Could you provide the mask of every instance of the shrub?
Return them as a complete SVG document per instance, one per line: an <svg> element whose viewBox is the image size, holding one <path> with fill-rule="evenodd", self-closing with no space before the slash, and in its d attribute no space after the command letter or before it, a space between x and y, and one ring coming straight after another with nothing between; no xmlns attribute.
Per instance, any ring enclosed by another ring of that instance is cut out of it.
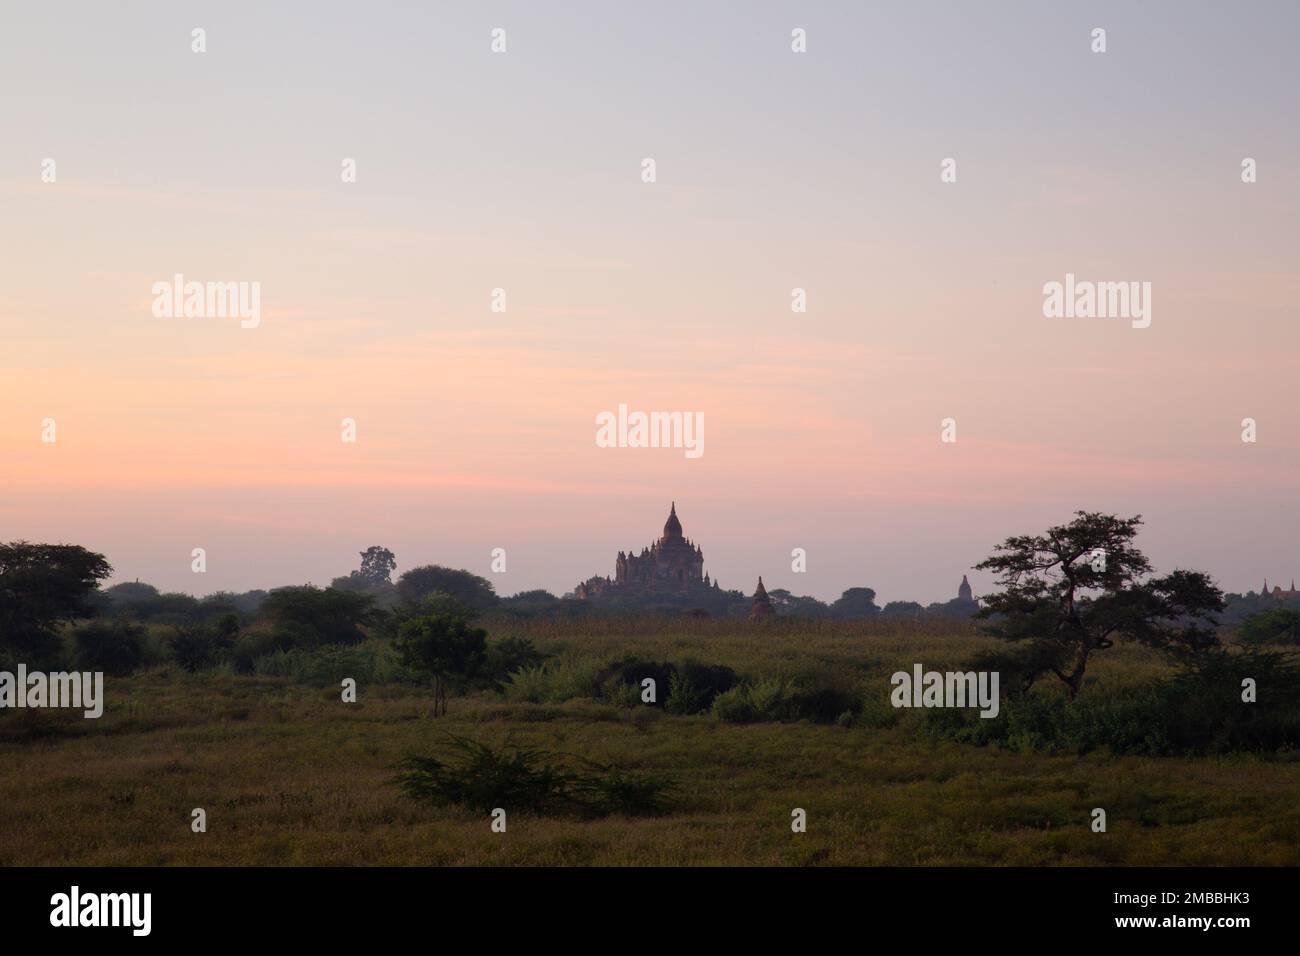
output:
<svg viewBox="0 0 1300 956"><path fill-rule="evenodd" d="M642 702L641 698L642 690L637 684L625 683L616 678L611 678L602 685L602 698L617 707L631 709L639 706Z"/></svg>
<svg viewBox="0 0 1300 956"><path fill-rule="evenodd" d="M461 759L455 764L435 757L410 757L403 763L404 771L396 780L408 797L439 805L456 804L481 813L488 813L500 806L517 813L547 814L567 810L569 777L563 770L543 764L544 752L523 747L497 750L463 738L451 738L451 746Z"/></svg>
<svg viewBox="0 0 1300 956"><path fill-rule="evenodd" d="M862 699L860 693L854 690L846 690L833 685L806 690L789 689L791 716L801 716L819 724L845 723L841 715L848 714L847 722L851 722L862 709Z"/></svg>
<svg viewBox="0 0 1300 956"><path fill-rule="evenodd" d="M779 678L771 678L748 687L748 695L758 720L767 721L779 721L797 718L800 713L798 692L792 682ZM843 706L830 708L834 712L829 714L823 722L833 722ZM827 690L818 693L834 693Z"/></svg>
<svg viewBox="0 0 1300 956"><path fill-rule="evenodd" d="M165 648L170 657L185 671L194 672L215 667L233 646L239 629L238 616L232 613L221 616L208 626L176 626L165 641Z"/></svg>
<svg viewBox="0 0 1300 956"><path fill-rule="evenodd" d="M936 709L925 712L925 732L978 745L994 743L1013 749L1083 753L1105 747L1114 753L1159 756L1219 754L1244 751L1276 751L1300 746L1300 669L1284 654L1249 649L1234 654L1220 648L1187 657L1179 677L1140 688L1121 689L1105 696L1068 703L1061 694L1037 693L1003 700L999 718L983 720L970 711ZM1260 694L1255 704L1241 701L1243 678L1256 679Z"/></svg>
<svg viewBox="0 0 1300 956"><path fill-rule="evenodd" d="M672 804L670 797L671 787L664 779L642 775L635 775L607 766L588 764L591 772L576 779L573 786L573 792L585 815L600 817L617 814L628 816L660 816L670 811Z"/></svg>
<svg viewBox="0 0 1300 956"><path fill-rule="evenodd" d="M144 626L124 620L110 621L95 621L78 627L75 631L76 657L78 665L82 670L101 671L107 674L120 676L128 674L142 666L145 661Z"/></svg>
<svg viewBox="0 0 1300 956"><path fill-rule="evenodd" d="M277 650L254 659L252 672L260 676L286 677L298 682L323 686L337 683L348 677L367 683L373 682L375 677L376 651L371 648L328 646L315 649L296 648L288 651Z"/></svg>
<svg viewBox="0 0 1300 956"><path fill-rule="evenodd" d="M729 667L721 665L706 665L690 660L686 660L676 668L676 673L700 693L704 695L707 701L706 705L711 704L714 697L736 685L739 681L737 674Z"/></svg>
<svg viewBox="0 0 1300 956"><path fill-rule="evenodd" d="M593 659L574 656L567 656L551 662L545 667L549 685L547 697L548 702L561 702L578 698L599 698L601 693L598 678L600 668L599 663Z"/></svg>
<svg viewBox="0 0 1300 956"><path fill-rule="evenodd" d="M596 677L602 688L609 688L612 682L619 682L636 688L639 703L642 681L648 678L655 681L656 699L652 706L662 707L665 703L665 696L669 692L676 669L671 663L649 661L633 656L627 656L603 669Z"/></svg>
<svg viewBox="0 0 1300 956"><path fill-rule="evenodd" d="M533 667L524 667L509 675L503 687L507 699L521 702L540 703L545 700L549 687L549 682L544 665Z"/></svg>
<svg viewBox="0 0 1300 956"><path fill-rule="evenodd" d="M1276 608L1252 614L1242 622L1239 633L1242 641L1249 644L1300 644L1300 610L1288 608Z"/></svg>
<svg viewBox="0 0 1300 956"><path fill-rule="evenodd" d="M887 729L897 725L902 718L902 710L893 707L884 694L869 692L860 698L856 716L850 711L852 722L869 729Z"/></svg>
<svg viewBox="0 0 1300 956"><path fill-rule="evenodd" d="M633 816L659 815L670 809L669 784L658 778L639 775L582 760L579 769L572 769L564 756L534 749L508 746L497 749L459 737L449 738L456 761L432 757L410 757L402 763L403 771L395 780L407 796L438 805L459 805L480 813L488 813L499 807L510 813L530 813L540 815L575 814L588 817L600 817L618 813Z"/></svg>
<svg viewBox="0 0 1300 956"><path fill-rule="evenodd" d="M751 701L748 687L738 685L716 696L711 704L711 713L719 720L729 723L746 723L755 720L757 715L754 705Z"/></svg>
<svg viewBox="0 0 1300 956"><path fill-rule="evenodd" d="M702 712L711 706L711 700L705 692L694 687L689 680L678 674L673 674L670 683L670 692L665 702L665 710L671 714L688 715Z"/></svg>
<svg viewBox="0 0 1300 956"><path fill-rule="evenodd" d="M487 645L486 658L480 677L480 685L500 690L511 674L522 668L535 667L543 663L547 655L537 649L531 640L515 637L510 637Z"/></svg>
<svg viewBox="0 0 1300 956"><path fill-rule="evenodd" d="M279 588L269 594L261 605L261 614L268 620L281 648L308 647L332 644L357 644L367 637L361 627L378 621L379 615L373 607L373 598L368 595L329 588L321 589L310 586Z"/></svg>
<svg viewBox="0 0 1300 956"><path fill-rule="evenodd" d="M799 714L796 689L791 682L780 678L772 678L750 685L736 685L714 697L710 708L713 715L724 722L739 723L758 721L778 721L796 718ZM825 722L833 722L837 715L833 715Z"/></svg>
<svg viewBox="0 0 1300 956"><path fill-rule="evenodd" d="M602 698L603 690L600 680L601 668L598 660L570 655L551 660L540 666L522 668L509 677L504 687L507 697L513 700L541 703L558 703L579 698Z"/></svg>
<svg viewBox="0 0 1300 956"><path fill-rule="evenodd" d="M194 672L214 667L218 661L223 644L214 633L198 628L176 628L168 640L167 645L174 661L185 671Z"/></svg>
<svg viewBox="0 0 1300 956"><path fill-rule="evenodd" d="M705 665L688 659L677 667L670 677L670 692L664 706L668 712L678 714L694 714L709 710L715 698L720 694L729 690L738 683L738 677L731 668L720 665Z"/></svg>
<svg viewBox="0 0 1300 956"><path fill-rule="evenodd" d="M280 650L280 644L277 636L268 630L256 630L245 633L235 641L230 652L231 667L236 674L249 675L255 673L257 660Z"/></svg>

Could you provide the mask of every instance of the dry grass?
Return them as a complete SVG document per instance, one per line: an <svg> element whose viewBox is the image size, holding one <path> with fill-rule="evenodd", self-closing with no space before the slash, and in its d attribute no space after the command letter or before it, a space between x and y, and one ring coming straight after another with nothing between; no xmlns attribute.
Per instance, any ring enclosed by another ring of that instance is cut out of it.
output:
<svg viewBox="0 0 1300 956"><path fill-rule="evenodd" d="M681 717L581 700L549 705L510 703L491 693L452 699L450 716L432 721L430 697L412 686L362 686L359 704L343 705L336 690L298 687L283 679L188 676L170 668L110 682L105 717L89 722L67 714L6 713L0 720L0 864L309 864L757 864L925 865L942 864L1296 865L1300 859L1300 760L1247 758L1183 760L1029 755L917 739L907 723L885 731L796 723L729 726L707 716ZM750 676L858 673L868 684L916 661L936 667L957 663L988 642L972 634L841 624L749 627L729 622L493 623L493 636L530 636L546 649L596 656L690 657L731 666ZM582 821L510 817L507 834L492 834L487 817L415 804L388 783L403 756L436 750L444 732L496 743L507 739L672 779L680 796L678 811L664 818ZM1160 659L1140 649L1121 648L1096 668L1097 683L1142 682L1162 671ZM1109 833L1090 832L1089 812L1097 805L1108 809ZM790 833L790 810L808 811L808 833ZM207 809L209 832L191 833L190 810Z"/></svg>

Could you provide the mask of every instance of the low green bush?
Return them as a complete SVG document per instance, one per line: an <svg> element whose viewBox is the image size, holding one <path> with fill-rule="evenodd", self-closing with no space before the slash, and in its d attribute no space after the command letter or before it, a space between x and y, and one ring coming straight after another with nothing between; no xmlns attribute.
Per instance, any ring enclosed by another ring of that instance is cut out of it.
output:
<svg viewBox="0 0 1300 956"><path fill-rule="evenodd" d="M101 671L107 674L120 676L127 675L145 665L147 658L145 630L141 624L120 620L98 620L82 625L74 630L75 656L78 668L87 671Z"/></svg>
<svg viewBox="0 0 1300 956"><path fill-rule="evenodd" d="M451 754L445 757L413 756L402 762L402 772L393 780L409 798L438 805L459 805L480 813L489 813L498 807L514 813L554 816L569 815L600 817L611 815L648 816L665 813L671 808L670 787L667 781L532 748L505 746L496 749L464 738L450 737Z"/></svg>
<svg viewBox="0 0 1300 956"><path fill-rule="evenodd" d="M757 717L747 686L739 685L715 696L711 706L711 713L719 720L729 723L746 723L754 721Z"/></svg>
<svg viewBox="0 0 1300 956"><path fill-rule="evenodd" d="M925 711L923 733L979 745L995 744L1016 750L1082 753L1104 748L1116 754L1159 756L1221 754L1236 752L1267 752L1300 748L1300 668L1285 654L1248 649L1235 653L1219 649L1189 658L1177 678L1138 688L1120 688L1105 694L1086 692L1071 703L1055 688L1041 688L1032 693L1004 698L998 718L984 719L971 710L939 709ZM1244 679L1255 680L1258 695L1255 703L1242 701Z"/></svg>
<svg viewBox="0 0 1300 956"><path fill-rule="evenodd" d="M735 723L783 721L798 718L801 714L798 702L799 692L791 682L780 678L771 678L754 684L739 684L717 695L711 704L711 713L717 718L725 722ZM833 722L836 717L832 716L827 722Z"/></svg>

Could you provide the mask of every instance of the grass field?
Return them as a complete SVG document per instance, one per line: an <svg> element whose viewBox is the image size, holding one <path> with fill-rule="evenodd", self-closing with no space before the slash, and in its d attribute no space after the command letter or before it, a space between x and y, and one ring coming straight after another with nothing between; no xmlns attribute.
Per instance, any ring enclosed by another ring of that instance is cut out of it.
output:
<svg viewBox="0 0 1300 956"><path fill-rule="evenodd" d="M282 677L241 677L217 671L196 675L163 666L128 678L109 679L105 716L94 722L64 713L8 712L0 720L0 865L429 864L770 865L1296 865L1300 860L1300 760L1295 754L1192 759L1046 755L978 748L917 735L914 712L889 729L793 723L726 724L708 715L674 716L649 707L622 708L591 699L529 704L489 691L451 699L449 715L433 720L429 692L406 683L360 684L358 703L342 704L338 686L311 686ZM761 628L728 621L488 622L492 638L520 635L570 659L604 660L626 654L727 664L748 677L837 677L888 693L888 674L918 661L936 669L958 664L991 642L956 627L953 634L899 624L778 622ZM549 819L509 816L507 833L492 833L487 815L417 804L390 783L402 757L438 751L449 732L494 744L509 740L671 779L677 791L676 812L658 818ZM1101 656L1086 692L1153 679L1166 667L1153 652L1122 646ZM1089 824L1092 807L1107 809L1108 833L1092 833ZM790 813L796 806L808 811L807 833L791 833ZM207 810L208 833L191 833L190 811Z"/></svg>

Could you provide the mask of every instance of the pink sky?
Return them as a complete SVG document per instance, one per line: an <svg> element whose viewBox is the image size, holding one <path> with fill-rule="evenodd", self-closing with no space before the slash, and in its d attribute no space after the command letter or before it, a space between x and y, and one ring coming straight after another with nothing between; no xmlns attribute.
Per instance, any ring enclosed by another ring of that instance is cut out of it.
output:
<svg viewBox="0 0 1300 956"><path fill-rule="evenodd" d="M121 579L200 593L315 581L355 567L357 551L383 543L398 554L399 570L429 562L466 567L491 577L502 594L542 586L559 594L656 536L675 498L687 533L725 587L767 585L833 599L847 586L876 587L882 599L938 600L1000 539L1067 519L1078 508L1144 513L1143 541L1159 567L1190 566L1211 572L1229 590L1298 573L1300 148L1296 88L1274 82L1282 52L1267 22L1233 26L1192 19L1176 38L1140 12L1108 15L1113 50L1101 57L1087 51L1087 25L1038 12L995 23L993 47L970 42L970 19L934 28L899 10L886 18L892 39L866 60L835 18L859 15L817 6L802 61L788 51L789 14L767 7L731 34L713 15L676 45L673 30L620 15L605 24L512 9L512 52L487 53L487 27L468 9L415 73L402 24L358 27L337 10L323 18L315 43L274 46L296 24L284 13L257 29L237 11L212 19L210 52L188 52L188 20L93 42L94 22L60 45L56 18L29 23L24 47L42 50L40 68L55 78L42 99L15 93L35 54L13 47L0 115L14 135L0 157L0 538L73 541L106 552ZM1073 274L1153 283L1153 323L1042 317L1042 284ZM259 281L262 323L242 330L235 318L158 319L150 311L152 284L179 272L198 281ZM688 461L680 449L597 449L594 418L624 402L634 409L702 412L706 453ZM351 31L370 69L348 68L332 80L326 67ZM487 575L491 549L506 548L508 572ZM939 183L939 160L958 158L958 182ZM1240 161L1256 157L1259 183L1240 183ZM806 575L790 573L790 549L808 550ZM642 156L655 156L659 182L638 179ZM791 288L807 288L809 311L790 312ZM358 421L358 443L340 442L340 419ZM1259 442L1239 440L1243 417L1259 421ZM190 549L208 552L206 575L190 573ZM342 157L356 157L359 180L338 179ZM940 441L940 419L955 418L958 441ZM55 184L40 181L41 158L55 157ZM57 421L58 443L41 443L41 421ZM504 314L488 309L492 288L507 290Z"/></svg>

